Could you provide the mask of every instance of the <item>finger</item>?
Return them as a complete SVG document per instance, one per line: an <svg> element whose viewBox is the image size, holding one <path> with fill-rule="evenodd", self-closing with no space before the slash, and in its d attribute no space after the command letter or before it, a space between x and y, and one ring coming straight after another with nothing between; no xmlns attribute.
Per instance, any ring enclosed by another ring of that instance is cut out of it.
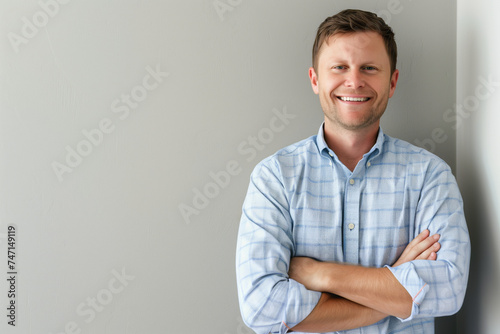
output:
<svg viewBox="0 0 500 334"><path fill-rule="evenodd" d="M440 236L437 234L430 236L416 245L410 250L410 254L415 258L419 257L419 256L431 247L439 240Z"/></svg>
<svg viewBox="0 0 500 334"><path fill-rule="evenodd" d="M429 237L430 233L431 232L427 229L423 231L416 237L410 242L408 246L412 247L418 244L423 241L427 238Z"/></svg>
<svg viewBox="0 0 500 334"><path fill-rule="evenodd" d="M432 255L432 252L436 252L440 249L440 245L432 246L440 239L440 235L437 234L430 236L430 231L426 229L418 235L406 246L401 255L398 259L392 266L398 266L409 261L420 259L435 259L438 255Z"/></svg>
<svg viewBox="0 0 500 334"><path fill-rule="evenodd" d="M430 232L430 231L426 229L426 230L423 231L408 244L404 250L402 254L403 257L407 255L412 249L429 236Z"/></svg>
<svg viewBox="0 0 500 334"><path fill-rule="evenodd" d="M434 252L434 256L438 252L441 246L440 243L436 242L433 244L427 249L419 255L416 259L418 260L422 259L423 260L431 260L436 258L432 258Z"/></svg>

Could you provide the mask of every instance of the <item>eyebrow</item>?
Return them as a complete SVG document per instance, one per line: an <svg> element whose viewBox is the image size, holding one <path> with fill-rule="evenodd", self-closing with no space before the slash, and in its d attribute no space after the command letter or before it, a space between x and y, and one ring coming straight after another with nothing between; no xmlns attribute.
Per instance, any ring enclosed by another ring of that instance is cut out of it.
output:
<svg viewBox="0 0 500 334"><path fill-rule="evenodd" d="M380 68L384 67L383 64L372 60L370 61L363 62L358 66L364 66L371 65L376 66ZM334 64L336 65L340 64L344 65L349 63L348 61L336 60L327 60L328 66L330 66Z"/></svg>

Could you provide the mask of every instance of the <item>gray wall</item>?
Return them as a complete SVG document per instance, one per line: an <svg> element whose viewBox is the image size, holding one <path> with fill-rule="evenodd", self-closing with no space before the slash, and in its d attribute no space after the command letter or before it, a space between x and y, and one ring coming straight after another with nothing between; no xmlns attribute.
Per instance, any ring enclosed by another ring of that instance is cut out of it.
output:
<svg viewBox="0 0 500 334"><path fill-rule="evenodd" d="M7 261L8 226L15 226L16 327L9 326L5 314L0 324L1 333L249 333L239 318L234 269L234 253L241 206L251 170L257 162L282 147L316 133L323 114L307 79L311 48L317 26L327 16L349 7L376 11L394 27L399 47L401 77L396 93L382 122L385 132L433 150L455 168L456 150L453 111L456 95L456 3L452 1L412 0L366 1L216 0L180 1L76 1L60 0L22 1L9 0L0 2L0 129L0 244L2 263ZM1 304L8 305L9 283L0 279ZM455 328L453 318L439 321L443 329Z"/></svg>
<svg viewBox="0 0 500 334"><path fill-rule="evenodd" d="M471 236L472 246L471 268L468 291L460 318L461 333L482 333L495 334L499 332L500 324L500 245L498 241L500 237L500 178L498 173L500 169L500 159L498 153L500 115L498 111L500 103L500 70L498 66L498 57L500 50L498 33L500 26L497 14L500 10L500 3L486 0L472 1L458 0L457 59L457 105L470 106L461 113L457 113L457 152L457 175L465 203L465 211Z"/></svg>

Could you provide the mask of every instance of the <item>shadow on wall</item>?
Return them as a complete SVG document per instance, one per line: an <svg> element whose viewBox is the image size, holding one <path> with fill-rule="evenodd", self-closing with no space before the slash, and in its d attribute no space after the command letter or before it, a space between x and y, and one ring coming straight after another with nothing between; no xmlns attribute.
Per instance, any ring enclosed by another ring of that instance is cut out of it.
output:
<svg viewBox="0 0 500 334"><path fill-rule="evenodd" d="M485 317L493 311L488 307L488 302L497 292L492 287L499 286L500 258L495 245L499 241L494 239L498 234L494 230L498 220L493 210L495 205L491 190L480 155L485 153L481 151L480 135L481 131L477 125L481 123L480 118L487 114L485 104L481 105L478 111L465 121L464 128L459 132L458 141L458 157L457 169L460 177L458 181L464 201L464 209L471 240L471 261L467 291L463 307L456 317L456 333L479 334L486 333L489 329L485 328ZM460 68L462 80L458 88L463 92L473 92L475 83L478 75L488 75L492 73L477 73L482 70L473 66L466 68ZM463 56L469 64L480 64L477 41L478 31L472 28L467 37L466 45L459 52L467 49L470 54ZM436 333L450 333L441 330L436 325Z"/></svg>
<svg viewBox="0 0 500 334"><path fill-rule="evenodd" d="M469 152L470 164L466 167L468 177L459 184L464 198L464 208L470 235L472 248L468 287L463 307L459 313L457 320L458 328L457 333L478 334L487 333L487 329L483 328L485 316L492 311L488 306L488 299L497 292L490 288L496 286L500 280L498 273L500 269L499 263L500 259L494 245L499 241L494 239L496 234L492 231L494 223L498 222L498 218L493 216L493 207L492 198L489 194L491 190L485 185L486 181L481 178L485 175L479 162L474 156L473 152Z"/></svg>

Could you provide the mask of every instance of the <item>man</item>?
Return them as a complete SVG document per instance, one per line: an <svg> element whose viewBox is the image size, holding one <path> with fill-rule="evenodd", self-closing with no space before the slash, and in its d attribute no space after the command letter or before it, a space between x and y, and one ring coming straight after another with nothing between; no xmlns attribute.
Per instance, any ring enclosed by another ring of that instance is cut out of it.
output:
<svg viewBox="0 0 500 334"><path fill-rule="evenodd" d="M236 264L240 307L245 323L258 333L315 332L374 333L434 333L434 317L453 314L459 310L464 298L468 275L470 246L460 193L450 169L441 159L424 150L385 135L380 127L380 119L395 91L399 73L396 67L397 52L392 29L373 13L357 10L345 10L325 20L319 27L313 50L313 66L308 70L313 91L318 94L325 117L317 135L285 148L258 164L253 172L244 205L238 239Z"/></svg>

